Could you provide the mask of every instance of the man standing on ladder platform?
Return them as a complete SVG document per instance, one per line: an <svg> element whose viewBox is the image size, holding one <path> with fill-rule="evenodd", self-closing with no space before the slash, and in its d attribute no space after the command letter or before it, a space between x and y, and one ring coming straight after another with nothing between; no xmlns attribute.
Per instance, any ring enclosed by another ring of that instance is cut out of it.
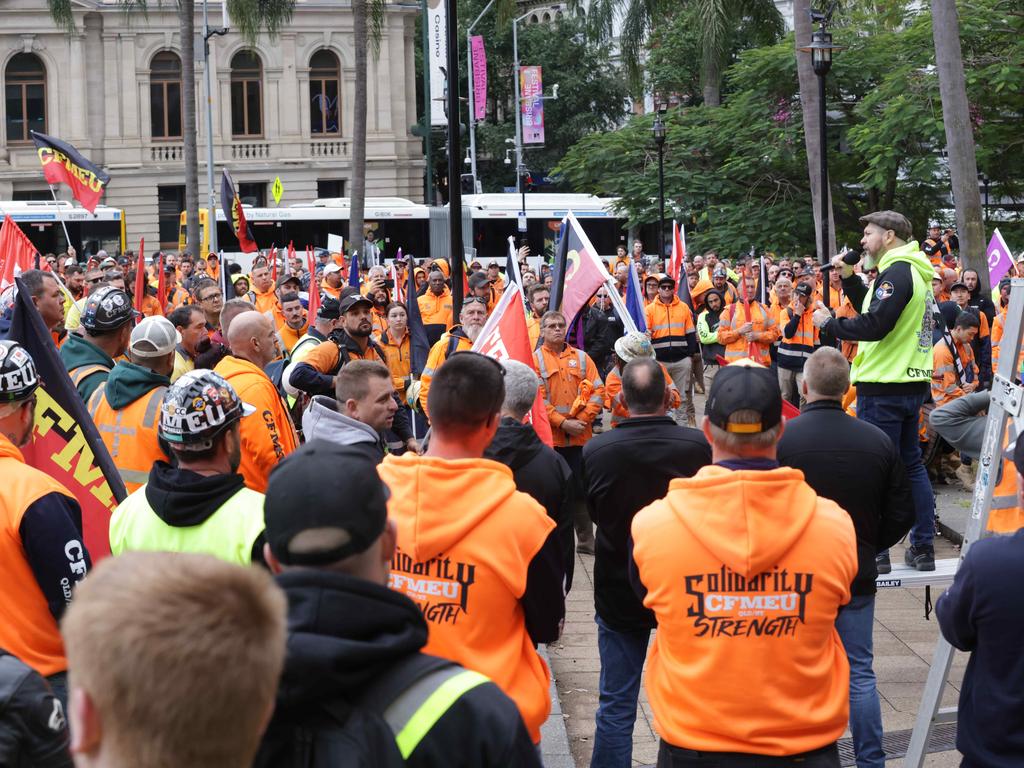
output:
<svg viewBox="0 0 1024 768"><path fill-rule="evenodd" d="M921 456L918 438L919 412L928 394L932 372L932 326L933 302L930 284L934 269L913 238L910 220L896 211L878 211L859 218L865 230L861 242L864 270L877 268L880 272L870 287L865 286L843 254L833 258L833 268L841 271L843 290L859 313L851 318L835 318L820 301L813 318L814 325L842 340L860 342L851 370L851 382L857 387L857 417L875 425L890 437L904 462L913 492L916 520L910 534L911 546L906 553L906 563L920 571L934 571L934 496ZM891 570L888 552L879 554L878 569L881 574Z"/></svg>

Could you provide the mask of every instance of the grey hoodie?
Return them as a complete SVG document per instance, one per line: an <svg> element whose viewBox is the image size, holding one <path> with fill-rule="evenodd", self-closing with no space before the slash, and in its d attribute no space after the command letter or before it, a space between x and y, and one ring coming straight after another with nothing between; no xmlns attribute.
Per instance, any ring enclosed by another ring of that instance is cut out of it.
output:
<svg viewBox="0 0 1024 768"><path fill-rule="evenodd" d="M319 439L340 445L358 446L367 450L377 462L382 460L386 452L383 436L366 424L351 418L339 412L337 401L327 396L319 395L313 398L303 415L302 420L303 433L307 441Z"/></svg>

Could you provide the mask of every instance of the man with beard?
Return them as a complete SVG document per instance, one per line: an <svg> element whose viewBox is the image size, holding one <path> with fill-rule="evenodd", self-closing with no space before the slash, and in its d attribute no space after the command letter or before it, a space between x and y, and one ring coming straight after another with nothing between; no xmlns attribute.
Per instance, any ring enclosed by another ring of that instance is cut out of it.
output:
<svg viewBox="0 0 1024 768"><path fill-rule="evenodd" d="M344 365L353 360L373 360L387 365L387 355L372 337L371 302L367 297L353 293L343 299L340 306L341 326L330 333L327 341L316 346L289 370L286 385L306 393L312 397L317 395L334 396L337 383L337 374ZM391 428L394 435L409 450L418 450L418 445L413 435L408 413L399 409Z"/></svg>
<svg viewBox="0 0 1024 768"><path fill-rule="evenodd" d="M540 319L548 310L550 299L550 288L542 283L534 283L529 290L530 311L526 319L531 349L536 349L540 336Z"/></svg>
<svg viewBox="0 0 1024 768"><path fill-rule="evenodd" d="M209 554L240 565L262 562L263 494L247 488L239 469L241 458L240 421L256 410L241 400L226 379L209 370L198 369L185 374L167 390L160 412L159 437L171 447L177 467L161 460L154 463L147 482L118 505L111 518L109 533L111 551L115 556L129 550L155 550Z"/></svg>
<svg viewBox="0 0 1024 768"><path fill-rule="evenodd" d="M469 296L464 301L460 315L460 325L453 326L451 330L442 335L439 341L432 346L420 378L420 386L418 398L422 411L429 417L427 409L427 400L432 379L439 367L455 352L470 350L487 319L488 305L487 297Z"/></svg>
<svg viewBox="0 0 1024 768"><path fill-rule="evenodd" d="M388 329L387 308L390 303L390 299L389 294L386 288L377 288L368 293L368 297L372 299L371 317L373 329L373 337L379 341Z"/></svg>
<svg viewBox="0 0 1024 768"><path fill-rule="evenodd" d="M205 316L201 309L193 305L184 305L171 312L168 319L175 327L181 337L175 351L174 367L170 377L172 384L187 372L195 369L195 359L201 348L208 349L210 344L209 337L206 329Z"/></svg>
<svg viewBox="0 0 1024 768"><path fill-rule="evenodd" d="M697 331L701 346L701 352L704 364L705 378L710 383L719 366L718 356L724 357L724 346L718 342L718 330L721 314L724 307L724 303L722 295L719 291L712 289L705 296L705 310L698 315L697 326Z"/></svg>

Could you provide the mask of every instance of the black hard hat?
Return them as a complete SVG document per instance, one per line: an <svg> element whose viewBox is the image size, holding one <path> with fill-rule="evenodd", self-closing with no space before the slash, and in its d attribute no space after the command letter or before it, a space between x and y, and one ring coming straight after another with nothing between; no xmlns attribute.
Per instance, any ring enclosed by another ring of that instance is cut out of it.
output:
<svg viewBox="0 0 1024 768"><path fill-rule="evenodd" d="M131 299L125 291L112 286L103 286L87 297L82 313L81 320L82 326L88 331L110 331L118 329L135 318L137 314L133 308Z"/></svg>
<svg viewBox="0 0 1024 768"><path fill-rule="evenodd" d="M255 409L242 401L228 382L219 375L208 369L196 369L182 375L166 392L162 403L158 435L174 448L187 451L207 450L213 447L214 439L225 429L243 417L253 413Z"/></svg>
<svg viewBox="0 0 1024 768"><path fill-rule="evenodd" d="M39 385L39 379L34 362L29 354L21 344L12 340L0 340L0 402L7 403L22 401L29 397Z"/></svg>

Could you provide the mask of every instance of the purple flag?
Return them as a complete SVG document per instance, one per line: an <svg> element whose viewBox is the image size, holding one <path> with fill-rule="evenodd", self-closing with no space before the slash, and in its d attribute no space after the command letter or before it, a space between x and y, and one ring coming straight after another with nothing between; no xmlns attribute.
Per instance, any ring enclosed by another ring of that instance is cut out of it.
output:
<svg viewBox="0 0 1024 768"><path fill-rule="evenodd" d="M471 43L474 91L473 97L474 101L474 120L480 121L484 120L486 111L487 83L487 63L483 36L470 36Z"/></svg>
<svg viewBox="0 0 1024 768"><path fill-rule="evenodd" d="M1010 271L1013 265L1011 253L1000 232L996 227L986 251L991 285L996 285L1001 278Z"/></svg>

